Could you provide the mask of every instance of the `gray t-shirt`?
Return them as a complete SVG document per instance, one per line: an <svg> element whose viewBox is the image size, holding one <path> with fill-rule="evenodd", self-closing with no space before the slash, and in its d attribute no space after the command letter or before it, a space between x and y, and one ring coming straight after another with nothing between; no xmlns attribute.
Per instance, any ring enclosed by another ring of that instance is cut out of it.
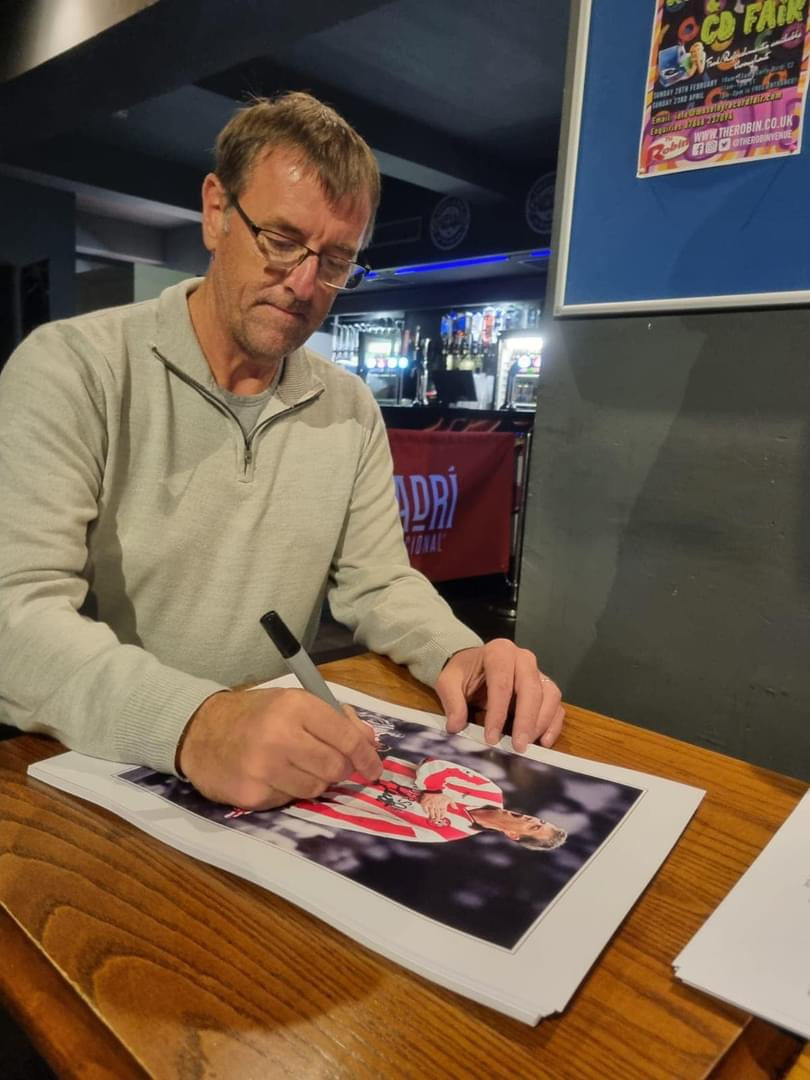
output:
<svg viewBox="0 0 810 1080"><path fill-rule="evenodd" d="M270 385L262 393L251 395L237 395L220 386L216 386L216 391L222 400L239 421L246 439L250 436L265 405L275 393L283 372L284 362L282 361Z"/></svg>

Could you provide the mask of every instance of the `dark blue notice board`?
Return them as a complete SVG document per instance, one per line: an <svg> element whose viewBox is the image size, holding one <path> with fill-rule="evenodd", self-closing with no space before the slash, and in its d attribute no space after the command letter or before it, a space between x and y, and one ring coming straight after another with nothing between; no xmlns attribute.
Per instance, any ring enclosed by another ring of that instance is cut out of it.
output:
<svg viewBox="0 0 810 1080"><path fill-rule="evenodd" d="M741 297L740 306L763 301L761 294L789 294L768 302L792 302L810 298L795 295L810 288L810 172L808 131L800 155L638 179L636 173L655 0L592 0L581 122L565 280L557 288L559 311L582 305L627 305L631 308L640 303L684 309L712 304L712 298Z"/></svg>

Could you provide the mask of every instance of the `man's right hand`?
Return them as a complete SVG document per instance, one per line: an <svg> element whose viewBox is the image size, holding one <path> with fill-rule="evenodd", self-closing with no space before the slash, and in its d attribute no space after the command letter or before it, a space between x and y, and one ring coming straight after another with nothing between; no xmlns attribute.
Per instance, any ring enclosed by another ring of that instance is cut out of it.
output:
<svg viewBox="0 0 810 1080"><path fill-rule="evenodd" d="M208 799L250 810L269 809L299 798L317 798L329 785L345 779L356 772L370 781L377 780L383 767L374 747L374 732L347 707L342 715L310 693L297 689L279 688L217 693L203 702L189 721L180 744L177 763L181 773Z"/></svg>

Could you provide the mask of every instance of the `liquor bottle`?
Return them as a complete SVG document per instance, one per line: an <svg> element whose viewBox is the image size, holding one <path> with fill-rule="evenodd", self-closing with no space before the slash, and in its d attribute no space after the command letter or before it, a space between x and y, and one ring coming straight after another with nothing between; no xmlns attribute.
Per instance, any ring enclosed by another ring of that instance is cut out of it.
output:
<svg viewBox="0 0 810 1080"><path fill-rule="evenodd" d="M494 343L495 335L495 309L491 307L486 307L483 312L482 321L481 341L485 350Z"/></svg>
<svg viewBox="0 0 810 1080"><path fill-rule="evenodd" d="M479 356L482 350L483 318L483 312L479 310L473 314L471 328L471 351L474 356Z"/></svg>
<svg viewBox="0 0 810 1080"><path fill-rule="evenodd" d="M448 370L452 369L452 354L455 312L450 312L441 316L440 333L442 364L443 368Z"/></svg>
<svg viewBox="0 0 810 1080"><path fill-rule="evenodd" d="M443 347L447 350L452 342L454 318L454 313L450 312L442 315L440 323L440 339Z"/></svg>
<svg viewBox="0 0 810 1080"><path fill-rule="evenodd" d="M417 326L414 338L414 347L415 387L413 399L413 405L426 405L428 401L427 396L429 377L428 361L429 357L430 337L421 338L419 325Z"/></svg>
<svg viewBox="0 0 810 1080"><path fill-rule="evenodd" d="M465 316L463 312L459 312L454 319L453 346L453 352L458 357L464 352Z"/></svg>

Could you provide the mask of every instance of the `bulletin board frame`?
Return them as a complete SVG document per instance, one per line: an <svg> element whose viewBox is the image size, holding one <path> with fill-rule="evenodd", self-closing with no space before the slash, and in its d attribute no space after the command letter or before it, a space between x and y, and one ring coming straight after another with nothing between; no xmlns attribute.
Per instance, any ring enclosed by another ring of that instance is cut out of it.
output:
<svg viewBox="0 0 810 1080"><path fill-rule="evenodd" d="M797 155L643 178L636 176L655 0L623 0L624 21L616 16L616 6L601 0L573 0L569 40L567 100L560 159L563 171L552 280L555 316L622 314L810 304L810 250L800 224L809 220L810 164L806 147Z"/></svg>

